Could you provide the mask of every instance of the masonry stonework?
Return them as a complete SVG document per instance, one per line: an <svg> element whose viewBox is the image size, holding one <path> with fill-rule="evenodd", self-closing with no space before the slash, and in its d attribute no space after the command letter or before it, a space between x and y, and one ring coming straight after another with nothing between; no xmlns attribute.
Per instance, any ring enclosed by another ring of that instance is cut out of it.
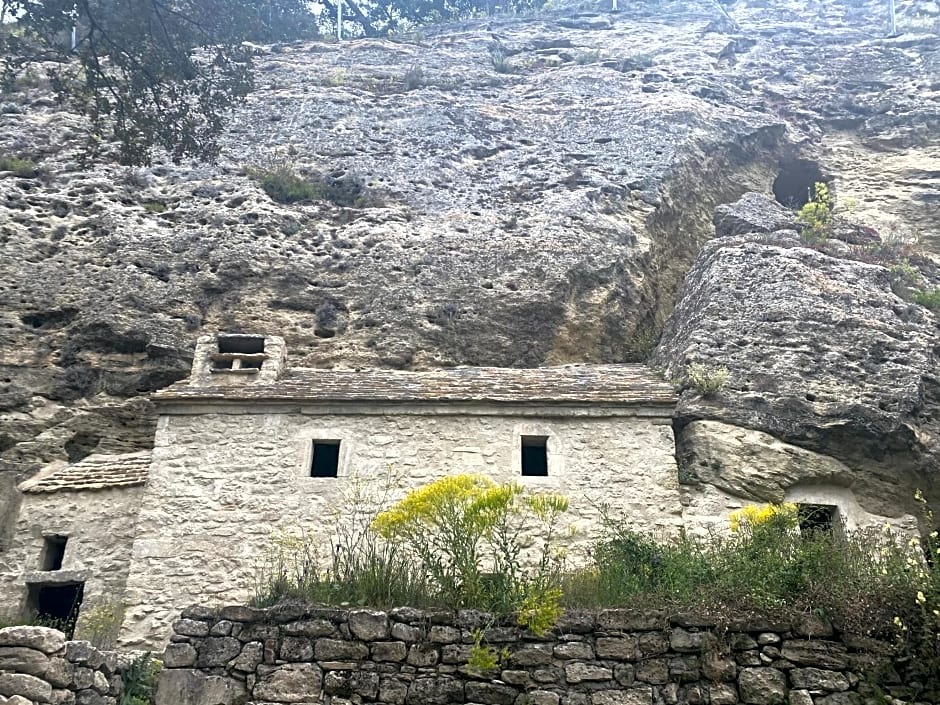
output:
<svg viewBox="0 0 940 705"><path fill-rule="evenodd" d="M347 512L353 485L380 489L391 480L391 499L449 473L482 472L499 481L514 480L533 490L560 492L573 499L569 519L573 533L567 540L574 557L596 537L599 519L597 503L607 503L631 518L637 530L671 535L682 523L670 420L602 409L526 408L515 415L482 407L460 413L403 407L378 413L325 413L312 407L307 413L251 413L167 414L160 419L146 495L141 504L140 525L127 592L128 612L122 642L135 647L153 646L154 635L167 635L181 605L200 601L211 604L246 600L251 590L254 566L277 530L302 529L311 539L328 546L337 514ZM521 477L519 448L523 434L548 437L549 477ZM310 477L310 451L313 439L341 439L338 478Z"/></svg>
<svg viewBox="0 0 940 705"><path fill-rule="evenodd" d="M285 605L265 610L229 606L215 611L198 606L185 611L165 652L156 705L240 705L244 703L294 703L414 705L484 704L488 705L735 705L741 703L752 705L859 705L875 693L865 676L891 660L892 646L872 639L836 638L830 624L810 614L780 620L730 615L724 629L715 629L715 622L690 615L673 615L654 610L568 611L549 634L537 635L474 610L347 610ZM478 633L497 655L498 665L487 672L475 669L469 660ZM907 693L899 675L882 682L888 693L903 698Z"/></svg>

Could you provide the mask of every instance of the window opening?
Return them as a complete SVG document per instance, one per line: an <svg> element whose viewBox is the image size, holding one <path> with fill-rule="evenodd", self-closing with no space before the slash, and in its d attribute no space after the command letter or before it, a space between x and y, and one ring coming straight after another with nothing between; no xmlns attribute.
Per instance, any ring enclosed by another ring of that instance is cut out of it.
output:
<svg viewBox="0 0 940 705"><path fill-rule="evenodd" d="M67 639L72 639L81 604L83 599L84 581L70 584L34 584L29 587L28 600L27 604L36 624L53 627L65 633Z"/></svg>
<svg viewBox="0 0 940 705"><path fill-rule="evenodd" d="M68 537L56 535L44 537L44 543L41 564L41 570L46 571L56 571L61 569L62 567Z"/></svg>
<svg viewBox="0 0 940 705"><path fill-rule="evenodd" d="M524 476L548 476L547 450L547 437L543 436L522 436L521 441L521 474Z"/></svg>
<svg viewBox="0 0 940 705"><path fill-rule="evenodd" d="M220 335L217 339L218 352L211 354L212 371L230 371L235 372L243 370L247 373L253 373L261 369L266 356L264 352L264 337L256 335Z"/></svg>
<svg viewBox="0 0 940 705"><path fill-rule="evenodd" d="M834 505L812 504L798 504L798 518L801 535L808 536L817 533L832 533L839 517L838 508Z"/></svg>
<svg viewBox="0 0 940 705"><path fill-rule="evenodd" d="M249 354L259 354L264 353L264 337L253 335L220 335L218 338L218 349L220 353Z"/></svg>
<svg viewBox="0 0 940 705"><path fill-rule="evenodd" d="M310 475L313 477L337 477L338 470L340 442L339 440L317 440L313 442L313 450Z"/></svg>

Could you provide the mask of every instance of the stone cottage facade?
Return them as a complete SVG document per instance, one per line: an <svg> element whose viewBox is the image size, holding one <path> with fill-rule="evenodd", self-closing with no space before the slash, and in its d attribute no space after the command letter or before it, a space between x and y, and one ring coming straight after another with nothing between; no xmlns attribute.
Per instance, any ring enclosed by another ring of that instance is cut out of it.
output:
<svg viewBox="0 0 940 705"><path fill-rule="evenodd" d="M355 519L445 474L476 472L533 489L564 493L572 500L566 541L573 562L584 558L584 550L597 536L600 503L631 519L636 530L670 536L682 527L701 532L744 502L710 485L680 483L672 423L676 399L672 387L642 365L573 365L535 369L457 368L428 371L289 369L283 339L272 337L224 334L199 339L190 378L153 395L160 414L152 453L91 457L69 466L53 466L20 487L25 497L12 549L0 558L0 603L13 612L50 610L40 602L40 592L68 586L81 602L76 636L83 637L83 619L113 603L125 607L121 644L128 647L158 648L168 637L182 607L242 603L252 594L257 565L279 533L303 534L327 550L337 521ZM796 485L785 496L823 514L823 519L853 528L886 520L861 511L848 488ZM917 530L912 517L890 520L905 530Z"/></svg>

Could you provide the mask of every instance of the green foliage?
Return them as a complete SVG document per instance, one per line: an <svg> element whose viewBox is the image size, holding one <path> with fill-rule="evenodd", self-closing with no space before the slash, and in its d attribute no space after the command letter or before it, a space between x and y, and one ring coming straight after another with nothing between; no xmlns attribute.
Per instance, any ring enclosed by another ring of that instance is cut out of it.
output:
<svg viewBox="0 0 940 705"><path fill-rule="evenodd" d="M814 186L811 199L798 211L798 222L802 225L801 238L806 244L820 244L828 238L831 232L833 221L833 204L830 192L826 184L818 181Z"/></svg>
<svg viewBox="0 0 940 705"><path fill-rule="evenodd" d="M87 640L97 648L107 650L113 649L116 642L125 613L124 603L109 601L82 610L79 620L79 631L82 638Z"/></svg>
<svg viewBox="0 0 940 705"><path fill-rule="evenodd" d="M508 62L510 55L500 46L492 46L489 51L490 62L492 67L496 73L505 74L513 74L518 72L517 67Z"/></svg>
<svg viewBox="0 0 940 705"><path fill-rule="evenodd" d="M258 182L267 195L277 202L286 204L315 201L327 201L341 207L360 208L381 205L381 200L365 184L358 176L351 172L340 172L336 175L302 174L289 161L280 161L268 167L249 167L246 172Z"/></svg>
<svg viewBox="0 0 940 705"><path fill-rule="evenodd" d="M708 396L717 392L724 388L729 376L728 370L724 367L710 368L701 363L693 363L687 368L686 375L687 382L703 396Z"/></svg>
<svg viewBox="0 0 940 705"><path fill-rule="evenodd" d="M837 526L833 532L800 533L795 505L772 505L747 509L731 517L731 531L719 531L696 538L685 534L664 541L632 531L628 521L611 515L607 507L600 508L607 535L593 547L594 565L564 578L565 603L569 605L610 606L639 605L679 608L699 608L721 615L732 611L775 610L813 611L826 615L844 631L883 637L894 634L893 620L900 606L913 605L922 557L917 558L907 543L899 541L890 530L848 532Z"/></svg>
<svg viewBox="0 0 940 705"><path fill-rule="evenodd" d="M471 647L467 666L471 670L476 672L481 675L498 669L501 659L508 658L508 650L504 648L502 652L485 642L484 630L480 629L476 629L472 632L473 640L473 644Z"/></svg>
<svg viewBox="0 0 940 705"><path fill-rule="evenodd" d="M930 290L922 290L916 291L913 295L914 301L919 304L934 311L940 311L940 287Z"/></svg>
<svg viewBox="0 0 940 705"><path fill-rule="evenodd" d="M911 540L910 547L914 551L907 558L906 569L912 577L914 596L901 605L893 621L897 630L897 644L900 660L909 662L907 678L911 691L909 700L935 702L940 695L940 536L935 528L927 534L922 544L915 539ZM914 495L921 508L923 524L930 528L938 526L919 489Z"/></svg>
<svg viewBox="0 0 940 705"><path fill-rule="evenodd" d="M143 0L131 3L114 0L87 0L80 3L1 0L3 14L16 18L15 30L0 31L0 50L3 93L17 89L19 78L41 62L55 91L90 120L86 157L111 157L108 144L114 141L119 145L116 156L123 164L147 164L152 147L163 147L176 162L183 158L212 159L219 153L217 138L224 127L224 117L252 87L252 49L245 40L272 41L314 34L313 16L303 0ZM74 25L77 31L78 46L72 52L68 38Z"/></svg>
<svg viewBox="0 0 940 705"><path fill-rule="evenodd" d="M0 172L12 172L13 175L23 178L37 178L41 173L40 168L31 160L14 157L4 157L0 156Z"/></svg>
<svg viewBox="0 0 940 705"><path fill-rule="evenodd" d="M153 658L149 652L137 657L122 674L124 689L118 705L153 705L158 677L163 663Z"/></svg>
<svg viewBox="0 0 940 705"><path fill-rule="evenodd" d="M159 201L148 201L143 203L144 209L148 212L157 214L165 212L167 208L165 204Z"/></svg>

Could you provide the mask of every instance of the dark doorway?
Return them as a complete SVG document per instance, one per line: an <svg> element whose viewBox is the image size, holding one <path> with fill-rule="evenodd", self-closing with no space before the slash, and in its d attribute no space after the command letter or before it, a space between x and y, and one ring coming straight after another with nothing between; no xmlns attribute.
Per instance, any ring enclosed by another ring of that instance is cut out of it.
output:
<svg viewBox="0 0 940 705"><path fill-rule="evenodd" d="M809 536L822 533L832 534L839 518L838 508L833 505L811 504L798 504L798 515L800 531L803 536Z"/></svg>
<svg viewBox="0 0 940 705"><path fill-rule="evenodd" d="M84 582L63 584L37 584L29 586L28 606L37 624L53 627L64 632L67 639L71 639L73 635L83 597Z"/></svg>
<svg viewBox="0 0 940 705"><path fill-rule="evenodd" d="M521 441L521 474L524 476L548 476L547 453L547 437L543 436L522 436Z"/></svg>

